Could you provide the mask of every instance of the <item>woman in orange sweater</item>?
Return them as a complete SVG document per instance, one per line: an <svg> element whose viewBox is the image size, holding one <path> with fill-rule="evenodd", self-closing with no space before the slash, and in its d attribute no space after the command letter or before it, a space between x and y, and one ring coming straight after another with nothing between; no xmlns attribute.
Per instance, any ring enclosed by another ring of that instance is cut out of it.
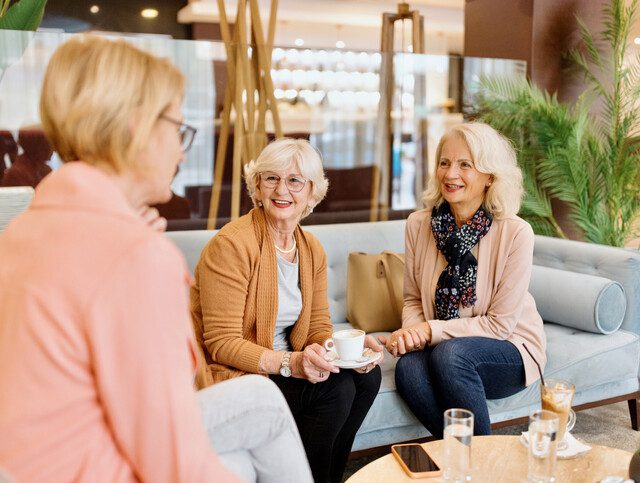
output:
<svg viewBox="0 0 640 483"><path fill-rule="evenodd" d="M319 153L305 140L281 139L269 144L256 160L248 164L245 170L247 185L255 207L250 213L223 227L204 249L195 271L196 283L191 292L191 306L197 337L203 346L208 365L208 383L214 383L248 373L268 375L282 391L296 420L316 482L340 482L355 435L377 394L381 379L379 360L359 369L341 371L329 361L323 344L332 334L326 283L326 254L317 239L300 228L299 223L326 194L327 186ZM371 337L367 337L365 345L382 354L382 347Z"/></svg>

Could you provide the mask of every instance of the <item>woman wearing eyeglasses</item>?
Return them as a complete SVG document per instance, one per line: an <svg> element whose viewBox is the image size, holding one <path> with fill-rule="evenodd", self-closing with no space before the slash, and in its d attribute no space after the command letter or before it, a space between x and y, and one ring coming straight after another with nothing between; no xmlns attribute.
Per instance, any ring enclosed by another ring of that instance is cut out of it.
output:
<svg viewBox="0 0 640 483"><path fill-rule="evenodd" d="M312 480L298 432L285 400L275 384L256 376L241 378L196 393L193 386L198 352L190 321L187 290L190 277L180 251L138 214L149 204L168 200L173 176L196 132L182 122L181 104L185 79L176 67L125 42L90 36L75 38L61 45L52 56L44 78L40 107L43 127L50 143L66 163L39 183L32 205L0 235L0 416L0 465L18 481L192 482L225 481L305 482ZM259 400L256 404L246 394Z"/></svg>
<svg viewBox="0 0 640 483"><path fill-rule="evenodd" d="M299 223L325 196L328 186L319 154L307 141L284 138L271 143L244 169L247 186L255 207L250 213L223 227L204 249L195 271L196 282L191 291L191 304L197 339L203 346L208 366L205 378L211 384L249 373L267 375L276 383L283 393L296 420L315 482L340 481L356 434L377 394L381 379L380 369L374 363L357 370L340 370L327 360L323 342L332 335L326 284L326 254L317 239L300 228ZM370 336L364 344L381 353L383 348Z"/></svg>

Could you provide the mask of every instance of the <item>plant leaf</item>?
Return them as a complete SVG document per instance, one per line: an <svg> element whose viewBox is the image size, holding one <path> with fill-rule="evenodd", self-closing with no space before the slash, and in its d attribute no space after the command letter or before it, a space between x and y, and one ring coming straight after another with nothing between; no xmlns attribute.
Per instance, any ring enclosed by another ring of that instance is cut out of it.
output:
<svg viewBox="0 0 640 483"><path fill-rule="evenodd" d="M36 31L42 20L47 0L21 0L10 7L7 11L4 16L0 17L0 29L19 30L29 30Z"/></svg>

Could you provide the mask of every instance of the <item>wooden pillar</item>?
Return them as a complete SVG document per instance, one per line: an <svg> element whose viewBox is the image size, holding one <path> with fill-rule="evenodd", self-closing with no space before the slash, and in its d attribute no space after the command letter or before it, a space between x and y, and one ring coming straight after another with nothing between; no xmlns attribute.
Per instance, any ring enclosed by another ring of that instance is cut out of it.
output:
<svg viewBox="0 0 640 483"><path fill-rule="evenodd" d="M372 199L378 199L380 207L379 214L377 204L370 209L370 221L383 220L388 220L388 212L392 206L393 151L394 133L392 119L393 101L395 86L394 61L394 44L395 22L399 20L411 20L413 52L419 54L424 53L424 19L417 10L411 11L407 3L398 3L398 13L383 13L381 37L380 97L377 133L377 154L379 173L374 179L373 194ZM419 121L416 126L416 138L418 158L424 162L417 164L416 177L423 177L423 166L426 159L419 154L426 153L427 125L425 121ZM423 76L416 76L415 85L417 103L421 103L425 92ZM398 136L403 136L401 131Z"/></svg>

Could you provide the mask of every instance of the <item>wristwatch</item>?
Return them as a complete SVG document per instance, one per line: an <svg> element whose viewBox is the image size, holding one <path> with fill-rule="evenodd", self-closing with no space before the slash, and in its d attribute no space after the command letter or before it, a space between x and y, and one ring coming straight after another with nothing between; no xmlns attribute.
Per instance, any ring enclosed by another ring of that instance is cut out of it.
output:
<svg viewBox="0 0 640 483"><path fill-rule="evenodd" d="M286 377L290 377L291 375L291 369L289 363L290 365L291 352L285 352L282 360L280 369L279 371L281 376Z"/></svg>

